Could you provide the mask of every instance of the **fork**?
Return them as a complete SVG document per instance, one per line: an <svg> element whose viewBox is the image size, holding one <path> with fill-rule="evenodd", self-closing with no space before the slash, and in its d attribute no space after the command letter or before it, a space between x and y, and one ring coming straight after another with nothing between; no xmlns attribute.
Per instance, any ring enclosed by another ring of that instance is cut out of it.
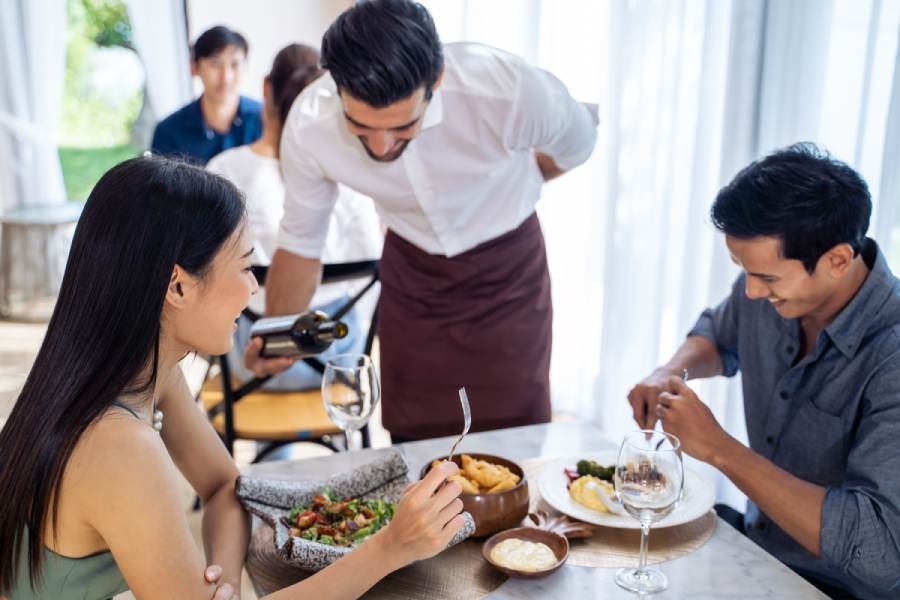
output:
<svg viewBox="0 0 900 600"><path fill-rule="evenodd" d="M452 462L453 455L458 445L469 431L471 426L471 413L470 406L465 387L461 387L458 391L464 418L464 427L462 432L452 447L447 460Z"/></svg>
<svg viewBox="0 0 900 600"><path fill-rule="evenodd" d="M686 368L682 370L682 381L687 382L689 377L689 373ZM658 452L662 445L667 439L667 437L664 437L656 444L655 449Z"/></svg>

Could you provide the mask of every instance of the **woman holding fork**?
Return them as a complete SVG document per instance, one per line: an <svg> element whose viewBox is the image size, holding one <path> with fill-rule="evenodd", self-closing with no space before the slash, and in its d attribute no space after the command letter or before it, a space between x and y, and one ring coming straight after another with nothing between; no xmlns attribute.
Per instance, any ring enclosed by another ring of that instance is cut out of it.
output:
<svg viewBox="0 0 900 600"><path fill-rule="evenodd" d="M221 355L231 348L236 319L258 288L250 267L252 252L241 194L229 181L190 165L146 156L120 163L102 177L89 197L76 230L59 297L38 356L0 438L0 597L16 600L39 598L104 600L129 588L137 598L226 599L237 597L250 532L249 519L233 493L238 470L203 414L197 410L178 363L188 352ZM306 580L272 594L271 599L357 597L390 571L438 553L463 526L459 484L443 482L458 469L446 462L407 490L392 521L345 557ZM184 477L203 500L203 553L194 543L185 516L180 477Z"/></svg>

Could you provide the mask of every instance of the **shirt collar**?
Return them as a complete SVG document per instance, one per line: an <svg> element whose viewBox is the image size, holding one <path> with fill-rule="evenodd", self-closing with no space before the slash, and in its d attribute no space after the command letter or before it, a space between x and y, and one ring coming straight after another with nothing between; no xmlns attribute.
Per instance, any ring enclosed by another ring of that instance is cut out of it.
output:
<svg viewBox="0 0 900 600"><path fill-rule="evenodd" d="M248 99L243 96L239 96L239 102L237 110L233 119L229 131L233 128L243 126L245 117L254 111ZM203 116L201 102L202 96L195 101L197 111L203 134L208 140L212 140L217 135L227 135L227 132L223 134L218 133L207 124Z"/></svg>
<svg viewBox="0 0 900 600"><path fill-rule="evenodd" d="M423 120L422 125L423 130L439 124L442 120L443 114L443 109L442 94L440 88L433 91L432 97L427 106Z"/></svg>
<svg viewBox="0 0 900 600"><path fill-rule="evenodd" d="M861 339L870 329L880 327L882 323L879 317L884 303L895 290L897 281L891 272L882 253L874 240L867 238L863 246L862 254L870 268L868 276L854 297L825 329L825 332L838 350L848 358L852 358L859 349Z"/></svg>

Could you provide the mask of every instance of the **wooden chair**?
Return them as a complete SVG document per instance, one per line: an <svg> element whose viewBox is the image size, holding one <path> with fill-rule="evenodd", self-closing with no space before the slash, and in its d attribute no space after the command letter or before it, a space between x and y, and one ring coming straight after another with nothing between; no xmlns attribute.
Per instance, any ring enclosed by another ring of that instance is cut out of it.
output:
<svg viewBox="0 0 900 600"><path fill-rule="evenodd" d="M286 392L258 390L270 377L255 378L242 384L234 379L227 355L213 358L221 367L220 373L212 378L208 376L199 394L203 406L229 452L233 454L234 440L239 439L267 442L252 461L257 463L273 451L287 444L303 441L317 443L333 450L339 449L332 440L342 438L342 431L332 423L325 410L319 389ZM351 263L329 264L323 266L322 284L354 280L368 279L363 288L345 303L332 317L339 317L351 309L378 281L378 260ZM364 353L371 354L377 323L374 311L364 345ZM301 359L320 373L324 372L324 364L315 357ZM264 285L267 271L266 267L253 267L260 286ZM249 309L244 309L244 315L254 322L261 316ZM370 446L368 427L362 429L363 447Z"/></svg>

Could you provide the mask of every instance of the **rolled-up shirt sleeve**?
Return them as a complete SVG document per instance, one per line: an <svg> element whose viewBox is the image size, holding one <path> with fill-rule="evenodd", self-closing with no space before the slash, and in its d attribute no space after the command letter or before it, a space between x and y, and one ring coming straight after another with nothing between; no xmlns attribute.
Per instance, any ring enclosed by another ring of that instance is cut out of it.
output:
<svg viewBox="0 0 900 600"><path fill-rule="evenodd" d="M338 196L338 185L326 176L308 148L300 142L302 131L298 132L286 127L281 143L280 150L282 170L285 186L285 196L284 213L279 230L277 246L294 254L308 258L320 258L328 231L330 216Z"/></svg>
<svg viewBox="0 0 900 600"><path fill-rule="evenodd" d="M506 127L506 136L509 147L516 150L536 150L552 158L557 166L564 171L574 168L586 161L592 153L597 137L596 127L597 123L596 113L588 106L572 98L564 84L551 73L523 63L515 105Z"/></svg>
<svg viewBox="0 0 900 600"><path fill-rule="evenodd" d="M688 337L697 336L707 338L716 346L722 361L724 375L728 377L734 376L739 370L738 340L739 336L739 304L742 300L744 291L744 277L743 273L736 280L732 287L731 294L722 301L717 307L706 309L701 315L688 334Z"/></svg>
<svg viewBox="0 0 900 600"><path fill-rule="evenodd" d="M897 466L900 451L900 356L895 355L886 361L881 369L869 380L864 395L863 413L855 440L848 457L846 476L842 485L827 489L822 512L820 544L823 558L837 569L875 589L900 595L900 470Z"/></svg>

